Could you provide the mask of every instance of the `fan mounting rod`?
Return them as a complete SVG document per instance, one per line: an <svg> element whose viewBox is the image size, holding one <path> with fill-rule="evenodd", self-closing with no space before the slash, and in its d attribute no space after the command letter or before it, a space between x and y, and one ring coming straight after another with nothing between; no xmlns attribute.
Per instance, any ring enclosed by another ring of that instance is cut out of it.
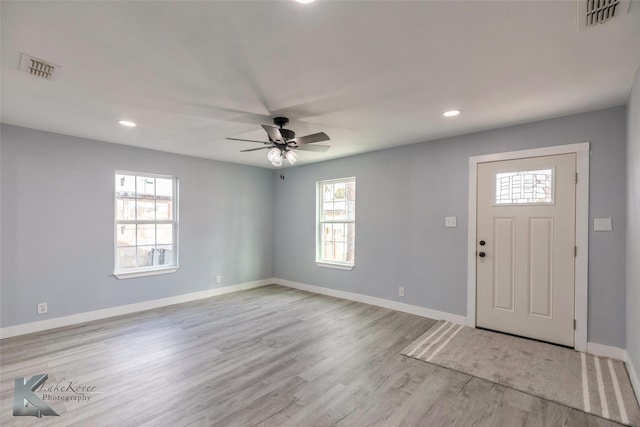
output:
<svg viewBox="0 0 640 427"><path fill-rule="evenodd" d="M289 119L285 117L275 117L273 120L273 121L275 125L280 127L281 128L289 123Z"/></svg>

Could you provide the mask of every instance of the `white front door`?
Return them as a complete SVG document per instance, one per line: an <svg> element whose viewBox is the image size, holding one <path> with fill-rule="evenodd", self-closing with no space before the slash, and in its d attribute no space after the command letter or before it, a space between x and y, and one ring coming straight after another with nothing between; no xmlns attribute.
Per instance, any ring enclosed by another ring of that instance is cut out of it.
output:
<svg viewBox="0 0 640 427"><path fill-rule="evenodd" d="M480 163L477 170L477 255L476 322L477 326L574 347L575 229L576 154L559 155Z"/></svg>

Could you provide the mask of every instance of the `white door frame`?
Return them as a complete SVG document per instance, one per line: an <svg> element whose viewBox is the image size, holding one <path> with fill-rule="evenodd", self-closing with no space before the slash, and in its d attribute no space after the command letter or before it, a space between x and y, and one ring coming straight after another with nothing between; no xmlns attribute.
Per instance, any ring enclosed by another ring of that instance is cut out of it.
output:
<svg viewBox="0 0 640 427"><path fill-rule="evenodd" d="M589 142L531 149L469 157L468 256L467 326L476 327L476 272L477 208L477 164L482 163L496 161L574 153L577 159L576 170L578 174L578 182L576 188L576 238L577 254L575 260L575 312L576 326L574 338L575 349L579 351L587 351L588 285L588 245L589 223Z"/></svg>

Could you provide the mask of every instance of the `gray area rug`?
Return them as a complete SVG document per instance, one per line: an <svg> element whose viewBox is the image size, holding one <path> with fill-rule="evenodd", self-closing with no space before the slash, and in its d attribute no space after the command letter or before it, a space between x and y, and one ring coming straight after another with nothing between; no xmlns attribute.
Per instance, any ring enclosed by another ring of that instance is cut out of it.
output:
<svg viewBox="0 0 640 427"><path fill-rule="evenodd" d="M625 367L621 361L590 355L554 345L512 336L463 326L444 321L440 321L402 351L404 355L481 378L621 423L640 427L640 410Z"/></svg>

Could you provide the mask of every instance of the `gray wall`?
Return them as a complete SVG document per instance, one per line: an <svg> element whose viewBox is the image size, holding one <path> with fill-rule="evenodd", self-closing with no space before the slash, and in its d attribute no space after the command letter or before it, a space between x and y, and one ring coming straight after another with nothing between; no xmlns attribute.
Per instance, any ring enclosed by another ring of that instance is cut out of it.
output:
<svg viewBox="0 0 640 427"><path fill-rule="evenodd" d="M270 170L188 157L89 140L6 125L0 129L2 230L1 255L1 323L3 327L172 296L272 277L273 210L274 178ZM120 280L113 277L113 252L114 170L123 170L171 175L179 177L179 246L180 268L176 273L140 278ZM36 316L36 304L48 301L48 314ZM215 285L216 274L223 275L223 284Z"/></svg>
<svg viewBox="0 0 640 427"><path fill-rule="evenodd" d="M640 375L640 235L640 68L636 74L628 106L627 184L627 271L627 350L637 373Z"/></svg>
<svg viewBox="0 0 640 427"><path fill-rule="evenodd" d="M279 278L378 297L466 316L467 270L468 158L475 155L589 141L592 149L590 176L590 217L613 217L613 232L590 232L589 281L589 341L625 348L625 199L626 177L625 173L626 111L624 106L609 109L439 140L284 170L285 180L277 180L275 194L275 218L283 219L275 223L274 248L274 275ZM351 272L317 267L315 263L315 181L356 175L357 183L356 266ZM457 216L458 228L444 228L444 216ZM397 286L405 286L406 297L398 297Z"/></svg>
<svg viewBox="0 0 640 427"><path fill-rule="evenodd" d="M474 155L588 141L592 142L590 217L613 217L613 232L590 232L589 283L589 341L625 348L626 291L633 308L638 306L638 266L630 261L628 286L625 282L626 109L620 107L435 141L276 171L181 156L3 125L1 129L1 280L0 301L2 327L215 288L215 274L222 274L226 285L274 277L379 297L461 315L466 315L466 274L468 158ZM174 274L124 280L113 278L113 172L117 169L174 175L180 177L180 270ZM315 263L315 181L346 176L357 177L357 209L356 266L352 272L316 267ZM637 182L638 164L638 85L636 81L629 122L629 182ZM630 350L637 358L640 354L637 330L629 332ZM637 212L630 209L629 231L638 235ZM35 315L37 302L49 302L49 314L42 316ZM444 228L444 216L457 216L458 228ZM630 242L629 260L638 259L637 237ZM629 325L638 324L637 314L629 310ZM406 298L397 297L397 286L405 286Z"/></svg>

